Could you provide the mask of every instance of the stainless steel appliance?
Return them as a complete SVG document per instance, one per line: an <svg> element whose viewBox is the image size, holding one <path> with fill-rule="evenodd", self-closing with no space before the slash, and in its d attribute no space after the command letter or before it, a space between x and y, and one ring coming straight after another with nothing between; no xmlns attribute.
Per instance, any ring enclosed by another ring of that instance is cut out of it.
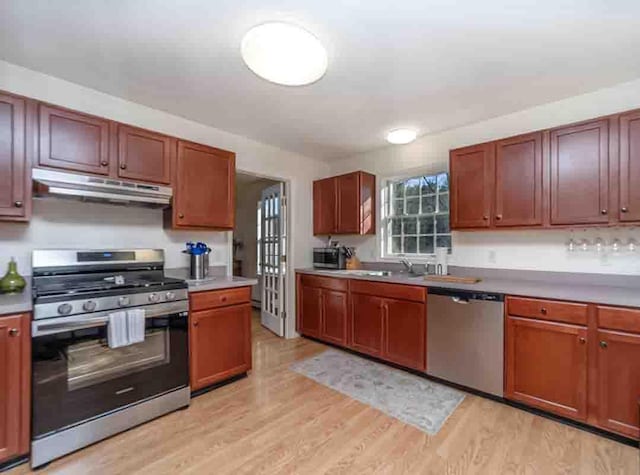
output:
<svg viewBox="0 0 640 475"><path fill-rule="evenodd" d="M107 177L103 178L44 169L32 168L32 178L34 182L34 192L36 197L52 196L84 201L93 201L124 205L134 205L155 208L169 207L173 193L170 187L114 179Z"/></svg>
<svg viewBox="0 0 640 475"><path fill-rule="evenodd" d="M504 296L499 294L438 288L429 288L427 303L427 373L433 376L496 396L503 397L504 339Z"/></svg>
<svg viewBox="0 0 640 475"><path fill-rule="evenodd" d="M188 376L188 303L187 286L184 281L164 277L164 254L162 250L48 250L33 252L34 319L32 325L33 383L31 460L34 467L141 423L189 404L190 396ZM111 349L107 337L110 312L134 309L145 309L145 337L143 342Z"/></svg>
<svg viewBox="0 0 640 475"><path fill-rule="evenodd" d="M338 270L346 268L346 254L343 247L325 247L321 248L313 248L313 268Z"/></svg>

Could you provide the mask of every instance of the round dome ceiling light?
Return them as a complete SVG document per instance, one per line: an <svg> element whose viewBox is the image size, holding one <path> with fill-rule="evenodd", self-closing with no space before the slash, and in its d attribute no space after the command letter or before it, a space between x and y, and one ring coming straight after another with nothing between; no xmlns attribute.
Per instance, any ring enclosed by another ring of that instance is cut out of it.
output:
<svg viewBox="0 0 640 475"><path fill-rule="evenodd" d="M328 61L326 50L316 37L302 28L291 24L279 22L270 22L253 27L244 35L241 45L241 54L244 61L255 74L264 79L274 83L290 86L300 86L310 84L320 79L326 73Z"/></svg>
<svg viewBox="0 0 640 475"><path fill-rule="evenodd" d="M414 141L417 136L417 132L412 129L401 128L393 130L388 133L386 138L389 143L394 144L407 144Z"/></svg>

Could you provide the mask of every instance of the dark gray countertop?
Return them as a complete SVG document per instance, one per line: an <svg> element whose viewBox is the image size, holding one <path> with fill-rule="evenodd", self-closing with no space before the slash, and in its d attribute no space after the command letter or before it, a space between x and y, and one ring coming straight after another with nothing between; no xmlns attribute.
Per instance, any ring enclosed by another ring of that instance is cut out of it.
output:
<svg viewBox="0 0 640 475"><path fill-rule="evenodd" d="M167 277L183 279L187 282L189 292L195 292L221 289L239 287L243 287L256 285L259 282L255 279L246 278L242 277L221 275L218 268L212 267L210 271L211 276L201 280L189 280L189 271L187 268L169 269L164 270Z"/></svg>
<svg viewBox="0 0 640 475"><path fill-rule="evenodd" d="M363 276L342 274L338 272L313 269L296 269L296 272L315 275L402 284L417 285L427 287L466 290L497 293L516 296L533 297L630 307L640 307L640 276L611 276L600 274L575 274L551 272L529 271L497 270L460 268L451 273L455 275L475 276L480 277L481 281L475 284L464 284L429 281L422 277L412 277L406 274L396 273L390 276Z"/></svg>
<svg viewBox="0 0 640 475"><path fill-rule="evenodd" d="M27 284L23 292L18 294L0 294L0 315L5 315L29 312L32 312L32 302L31 281L31 277L25 277Z"/></svg>

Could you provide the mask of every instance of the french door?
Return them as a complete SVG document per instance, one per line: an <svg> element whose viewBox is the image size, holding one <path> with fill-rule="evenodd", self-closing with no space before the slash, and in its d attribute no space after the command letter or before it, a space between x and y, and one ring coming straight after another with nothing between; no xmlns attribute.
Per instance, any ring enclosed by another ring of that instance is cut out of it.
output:
<svg viewBox="0 0 640 475"><path fill-rule="evenodd" d="M262 191L261 204L261 221L260 232L262 272L262 289L261 324L279 336L284 336L285 306L286 297L285 286L286 252L286 213L284 193L284 183L278 183Z"/></svg>

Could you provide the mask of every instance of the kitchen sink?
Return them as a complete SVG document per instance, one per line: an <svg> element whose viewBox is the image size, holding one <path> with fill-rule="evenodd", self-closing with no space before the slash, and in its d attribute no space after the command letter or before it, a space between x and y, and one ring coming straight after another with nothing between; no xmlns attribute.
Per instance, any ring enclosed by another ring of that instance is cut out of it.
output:
<svg viewBox="0 0 640 475"><path fill-rule="evenodd" d="M339 270L331 272L338 274L358 276L385 277L391 276L395 274L390 271L361 270Z"/></svg>

